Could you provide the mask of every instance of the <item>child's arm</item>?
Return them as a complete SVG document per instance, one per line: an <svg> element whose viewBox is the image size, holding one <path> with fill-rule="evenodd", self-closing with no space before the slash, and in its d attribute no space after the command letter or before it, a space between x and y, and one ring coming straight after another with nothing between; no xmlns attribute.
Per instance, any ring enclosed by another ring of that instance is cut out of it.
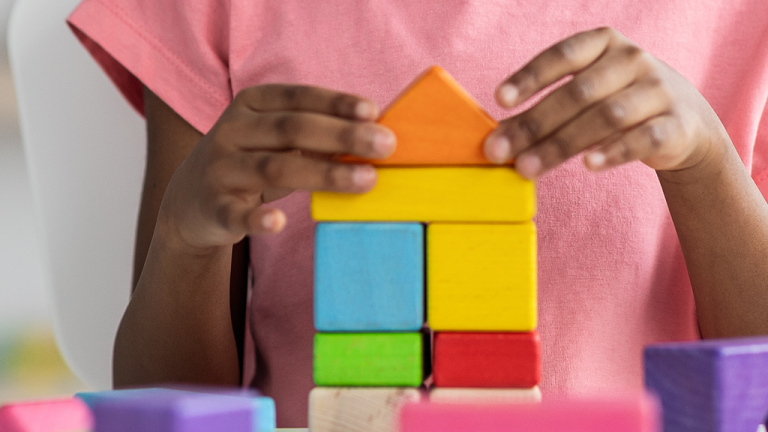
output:
<svg viewBox="0 0 768 432"><path fill-rule="evenodd" d="M657 171L682 247L694 292L700 329L703 337L722 337L768 333L768 205L744 166L720 120L704 98L688 81L670 67L641 49L614 30L604 28L578 34L545 51L503 83L496 96L503 106L514 106L559 79L572 74L572 80L553 92L528 111L504 121L485 143L488 158L502 163L516 156L517 169L526 177L537 177L584 150L586 167L596 171L639 160Z"/></svg>
<svg viewBox="0 0 768 432"><path fill-rule="evenodd" d="M135 290L118 331L114 355L114 385L118 387L173 381L238 385L239 381L238 357L231 325L229 290L233 246L247 235L280 231L286 221L281 211L261 206L297 189L360 192L367 190L375 184L375 172L370 166L354 166L332 162L327 156L334 153L350 153L365 157L385 157L394 150L394 134L371 122L377 115L377 108L371 101L326 90L295 86L267 85L247 89L239 94L207 135L200 134L150 91L145 91L148 138L147 170L138 227L135 263Z"/></svg>

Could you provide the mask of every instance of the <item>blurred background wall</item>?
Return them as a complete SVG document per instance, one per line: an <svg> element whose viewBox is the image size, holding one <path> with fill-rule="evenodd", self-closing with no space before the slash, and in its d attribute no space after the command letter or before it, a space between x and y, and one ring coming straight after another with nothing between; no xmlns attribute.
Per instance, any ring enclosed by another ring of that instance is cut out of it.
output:
<svg viewBox="0 0 768 432"><path fill-rule="evenodd" d="M19 130L16 102L7 54L7 24L14 0L0 0L0 403L10 400L36 398L68 394L81 390L83 386L68 370L58 354L52 332L42 270L41 258L36 232L34 202L31 195Z"/></svg>

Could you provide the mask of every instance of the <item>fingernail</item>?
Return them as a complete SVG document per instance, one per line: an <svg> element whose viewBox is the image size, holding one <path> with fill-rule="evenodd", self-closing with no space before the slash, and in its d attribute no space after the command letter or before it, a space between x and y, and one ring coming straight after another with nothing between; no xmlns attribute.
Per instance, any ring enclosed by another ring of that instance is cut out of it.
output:
<svg viewBox="0 0 768 432"><path fill-rule="evenodd" d="M352 180L355 185L361 187L367 187L371 185L375 181L376 177L376 171L373 167L369 166L359 166L354 169L352 175Z"/></svg>
<svg viewBox="0 0 768 432"><path fill-rule="evenodd" d="M540 157L530 154L523 154L525 155L518 156L516 161L515 166L518 172L524 177L529 179L533 179L537 177L540 173L542 169L542 163Z"/></svg>
<svg viewBox="0 0 768 432"><path fill-rule="evenodd" d="M499 88L498 93L499 98L502 103L506 106L512 106L515 104L519 94L518 88L511 84L504 84Z"/></svg>
<svg viewBox="0 0 768 432"><path fill-rule="evenodd" d="M361 101L357 103L355 110L355 115L360 119L366 120L375 118L377 114L377 107L370 102L366 101Z"/></svg>
<svg viewBox="0 0 768 432"><path fill-rule="evenodd" d="M389 156L393 152L395 148L396 137L392 132L387 129L379 129L374 132L373 147L374 150L377 155L385 156Z"/></svg>
<svg viewBox="0 0 768 432"><path fill-rule="evenodd" d="M484 144L486 156L491 162L499 164L505 163L507 161L511 158L511 144L508 138L502 135L496 135L488 138Z"/></svg>
<svg viewBox="0 0 768 432"><path fill-rule="evenodd" d="M276 222L276 217L273 212L271 212L262 216L261 221L262 227L267 230L272 230Z"/></svg>
<svg viewBox="0 0 768 432"><path fill-rule="evenodd" d="M282 212L276 211L272 211L262 216L261 221L262 227L266 230L270 231L275 232L282 230L286 223L285 216Z"/></svg>
<svg viewBox="0 0 768 432"><path fill-rule="evenodd" d="M588 167L592 169L598 169L604 166L606 161L606 157L604 153L597 151L593 151L595 152L588 153L585 157Z"/></svg>

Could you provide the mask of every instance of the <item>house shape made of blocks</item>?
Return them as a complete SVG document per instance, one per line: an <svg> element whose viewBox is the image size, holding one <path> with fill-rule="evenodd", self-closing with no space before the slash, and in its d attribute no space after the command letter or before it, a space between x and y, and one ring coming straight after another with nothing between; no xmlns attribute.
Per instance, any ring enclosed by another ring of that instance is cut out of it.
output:
<svg viewBox="0 0 768 432"><path fill-rule="evenodd" d="M367 194L312 193L312 217L319 222L315 234L314 310L316 333L314 349L314 379L317 386L310 395L309 425L311 432L342 431L394 431L400 405L423 398L425 380L431 373L430 400L468 402L535 401L539 399L540 349L537 331L536 262L536 230L532 221L536 206L534 184L518 175L510 166L493 166L483 157L483 141L497 124L447 72L435 65L422 74L390 106L378 121L395 132L398 142L396 151L384 161L367 161L377 166L378 184ZM345 158L352 163L361 159Z"/></svg>

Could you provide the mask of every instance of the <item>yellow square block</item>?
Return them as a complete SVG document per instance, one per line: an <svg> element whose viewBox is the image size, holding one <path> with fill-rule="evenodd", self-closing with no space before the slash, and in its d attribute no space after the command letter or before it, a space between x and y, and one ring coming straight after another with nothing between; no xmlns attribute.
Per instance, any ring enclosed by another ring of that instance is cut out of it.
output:
<svg viewBox="0 0 768 432"><path fill-rule="evenodd" d="M525 332L533 330L537 323L536 267L536 229L532 222L520 224L431 224L427 229L427 320L432 329L440 331L502 331Z"/></svg>
<svg viewBox="0 0 768 432"><path fill-rule="evenodd" d="M363 194L347 194L327 192L312 193L312 217L321 221L395 221L444 222L518 222L529 221L534 216L536 205L534 184L521 176L512 168L449 167L378 168L378 184L370 192Z"/></svg>

